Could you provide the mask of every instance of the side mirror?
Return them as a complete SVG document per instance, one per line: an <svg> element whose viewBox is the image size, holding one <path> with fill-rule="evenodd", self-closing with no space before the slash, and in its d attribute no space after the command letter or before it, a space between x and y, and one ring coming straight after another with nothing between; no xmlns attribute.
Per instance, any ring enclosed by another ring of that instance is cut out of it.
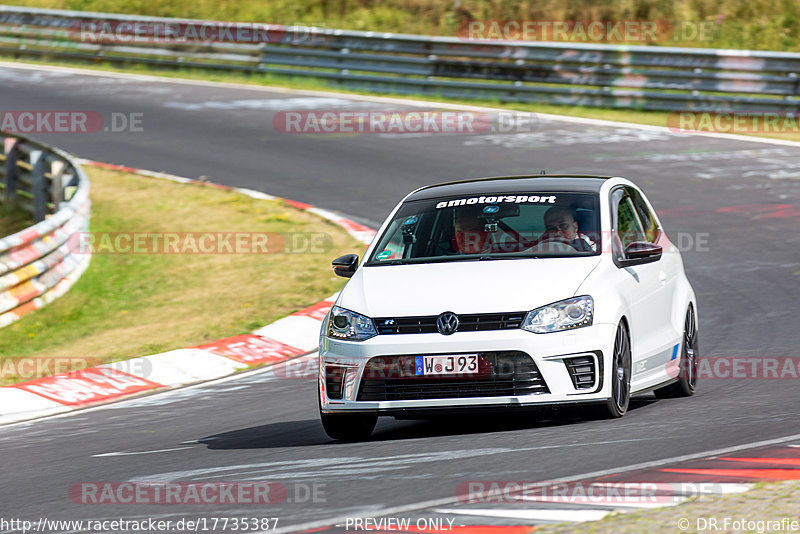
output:
<svg viewBox="0 0 800 534"><path fill-rule="evenodd" d="M358 255L354 254L348 254L332 260L332 266L335 274L342 277L349 278L353 276L358 266Z"/></svg>
<svg viewBox="0 0 800 534"><path fill-rule="evenodd" d="M661 258L663 251L661 246L648 242L643 242L637 241L629 244L625 249L625 257L617 260L619 267L627 267L655 262Z"/></svg>

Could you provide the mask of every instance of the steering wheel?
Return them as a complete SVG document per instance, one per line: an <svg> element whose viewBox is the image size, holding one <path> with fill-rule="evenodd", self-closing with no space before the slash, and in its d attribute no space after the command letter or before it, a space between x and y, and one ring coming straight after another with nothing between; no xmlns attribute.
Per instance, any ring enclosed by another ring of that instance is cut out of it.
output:
<svg viewBox="0 0 800 534"><path fill-rule="evenodd" d="M577 250L567 239L557 234L549 234L544 237L535 245L530 249L535 252L554 252L558 253L563 252L573 252Z"/></svg>

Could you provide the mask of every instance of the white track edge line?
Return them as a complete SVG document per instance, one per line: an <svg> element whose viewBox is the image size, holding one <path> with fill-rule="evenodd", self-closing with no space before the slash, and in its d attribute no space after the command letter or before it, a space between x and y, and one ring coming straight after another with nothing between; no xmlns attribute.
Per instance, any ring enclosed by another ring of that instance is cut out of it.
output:
<svg viewBox="0 0 800 534"><path fill-rule="evenodd" d="M753 448L779 444L787 441L800 440L800 433L792 435L706 451L645 462L570 476L557 478L561 482L569 482L622 473L661 466L667 464L675 463L732 453ZM379 510L372 510L360 515L356 513L335 517L328 520L322 520L285 527L270 531L255 531L250 534L276 534L287 533L333 525L350 518L357 517L380 517L428 508L439 507L458 503L460 499L456 497L447 497Z"/></svg>

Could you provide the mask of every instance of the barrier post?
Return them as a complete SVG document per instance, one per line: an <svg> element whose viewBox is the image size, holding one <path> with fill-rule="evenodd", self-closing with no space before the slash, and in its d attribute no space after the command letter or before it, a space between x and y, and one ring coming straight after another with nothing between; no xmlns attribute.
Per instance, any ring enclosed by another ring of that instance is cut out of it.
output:
<svg viewBox="0 0 800 534"><path fill-rule="evenodd" d="M4 138L4 150L6 159L5 164L6 168L5 179L5 193L4 204L11 206L17 203L17 179L18 175L17 171L18 147L20 140L15 138Z"/></svg>
<svg viewBox="0 0 800 534"><path fill-rule="evenodd" d="M34 221L37 223L44 220L47 212L48 188L44 174L46 161L44 152L41 150L32 150L30 153L30 163L32 167L32 177L33 211Z"/></svg>
<svg viewBox="0 0 800 534"><path fill-rule="evenodd" d="M50 176L51 174L49 190L50 188L50 198L56 208L56 210L65 199L64 185L63 182L64 173L67 166L65 161L56 160L51 162L50 167L51 169Z"/></svg>

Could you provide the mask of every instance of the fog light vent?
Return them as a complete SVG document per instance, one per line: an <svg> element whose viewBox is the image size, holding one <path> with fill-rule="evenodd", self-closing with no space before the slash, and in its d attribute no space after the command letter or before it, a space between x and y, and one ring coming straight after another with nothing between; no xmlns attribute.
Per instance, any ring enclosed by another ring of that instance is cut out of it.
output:
<svg viewBox="0 0 800 534"><path fill-rule="evenodd" d="M343 389L345 372L346 368L341 366L331 365L326 364L325 369L326 392L329 399L343 399Z"/></svg>
<svg viewBox="0 0 800 534"><path fill-rule="evenodd" d="M578 356L580 357L565 358L564 362L568 370L574 386L576 390L582 390L591 389L595 383L596 379L596 370L595 359L590 355Z"/></svg>

